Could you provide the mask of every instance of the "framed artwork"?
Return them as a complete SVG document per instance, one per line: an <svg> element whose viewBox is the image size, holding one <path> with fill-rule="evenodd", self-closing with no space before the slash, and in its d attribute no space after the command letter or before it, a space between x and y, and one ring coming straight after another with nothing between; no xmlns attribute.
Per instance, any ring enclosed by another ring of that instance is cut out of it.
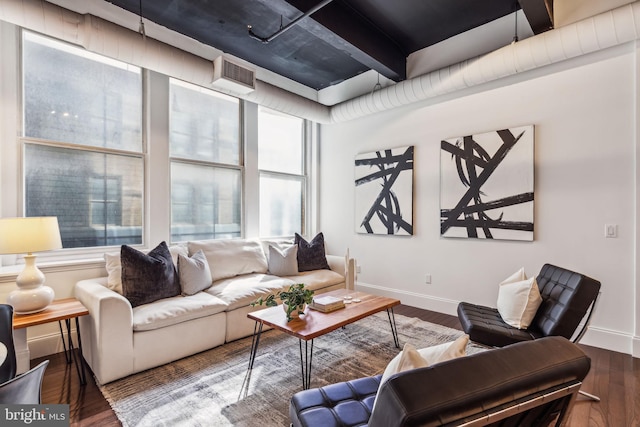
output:
<svg viewBox="0 0 640 427"><path fill-rule="evenodd" d="M357 155L355 161L355 224L357 233L374 234L401 235L413 235L413 170L414 146L409 146L372 152Z"/></svg>
<svg viewBox="0 0 640 427"><path fill-rule="evenodd" d="M534 125L530 125L480 134L459 137L441 141L441 188L440 195L441 229L440 234L444 237L517 240L532 241L534 228Z"/></svg>

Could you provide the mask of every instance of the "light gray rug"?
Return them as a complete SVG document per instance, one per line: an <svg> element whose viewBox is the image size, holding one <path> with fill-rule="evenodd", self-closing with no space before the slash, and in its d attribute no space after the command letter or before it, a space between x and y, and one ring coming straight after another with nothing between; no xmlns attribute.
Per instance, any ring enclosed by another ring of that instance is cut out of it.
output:
<svg viewBox="0 0 640 427"><path fill-rule="evenodd" d="M135 426L208 426L289 426L288 406L291 396L302 388L298 339L274 330L263 333L251 377L247 378L251 338L245 338L181 360L118 380L100 388L124 427ZM311 388L338 382L382 373L387 364L400 350L394 347L387 314L383 312L361 320L344 328L315 339L314 344ZM401 348L407 341L420 348L451 341L460 336L462 332L413 318L395 315ZM471 343L467 350L469 354L482 350Z"/></svg>

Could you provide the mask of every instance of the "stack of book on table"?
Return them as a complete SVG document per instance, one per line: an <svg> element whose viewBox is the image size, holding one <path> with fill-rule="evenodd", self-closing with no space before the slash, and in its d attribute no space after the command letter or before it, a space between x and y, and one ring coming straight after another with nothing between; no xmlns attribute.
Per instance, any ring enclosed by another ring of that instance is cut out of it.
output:
<svg viewBox="0 0 640 427"><path fill-rule="evenodd" d="M340 298L332 296L320 296L316 297L315 296L309 308L325 313L337 310L345 307L344 301Z"/></svg>

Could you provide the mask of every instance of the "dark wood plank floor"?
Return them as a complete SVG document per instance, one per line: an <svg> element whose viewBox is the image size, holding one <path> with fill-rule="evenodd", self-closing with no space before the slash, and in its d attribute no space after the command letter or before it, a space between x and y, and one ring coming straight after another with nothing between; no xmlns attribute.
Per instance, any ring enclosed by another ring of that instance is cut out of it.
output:
<svg viewBox="0 0 640 427"><path fill-rule="evenodd" d="M579 396L566 425L573 427L599 426L623 427L640 426L640 359L635 359L628 355L587 346L580 346L592 359L592 367L581 389L601 397L601 402L594 402ZM94 382L93 378L89 373L86 386L80 386L75 366L67 364L63 354L59 353L42 359L33 359L32 366L45 359L51 360L44 377L42 397L44 403L65 403L70 405L71 426L120 426L119 421ZM459 329L460 325L456 317L402 305L394 309L396 313Z"/></svg>

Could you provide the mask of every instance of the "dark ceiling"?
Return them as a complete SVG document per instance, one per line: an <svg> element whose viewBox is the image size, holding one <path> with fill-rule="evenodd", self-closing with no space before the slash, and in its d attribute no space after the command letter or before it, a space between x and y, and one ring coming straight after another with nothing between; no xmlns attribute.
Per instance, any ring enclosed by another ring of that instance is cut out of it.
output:
<svg viewBox="0 0 640 427"><path fill-rule="evenodd" d="M552 0L252 0L110 0L113 4L129 11L146 19L314 89L319 90L341 82L371 69L394 81L403 81L406 77L406 59L409 54L522 9L535 34L552 28ZM248 24L256 37L266 39L284 27L288 29L267 43L249 36ZM292 26L288 24L319 5L324 6Z"/></svg>

